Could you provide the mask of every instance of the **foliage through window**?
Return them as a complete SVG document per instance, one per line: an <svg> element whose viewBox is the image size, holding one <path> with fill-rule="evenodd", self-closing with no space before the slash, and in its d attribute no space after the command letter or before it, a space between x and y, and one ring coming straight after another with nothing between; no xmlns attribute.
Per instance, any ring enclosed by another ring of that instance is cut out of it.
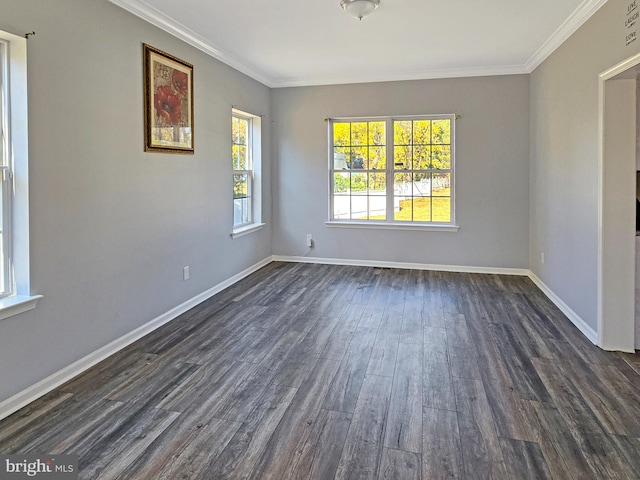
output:
<svg viewBox="0 0 640 480"><path fill-rule="evenodd" d="M366 221L396 223L412 223L454 225L453 176L454 154L454 115L363 119L334 119L330 121L331 159L331 221Z"/></svg>

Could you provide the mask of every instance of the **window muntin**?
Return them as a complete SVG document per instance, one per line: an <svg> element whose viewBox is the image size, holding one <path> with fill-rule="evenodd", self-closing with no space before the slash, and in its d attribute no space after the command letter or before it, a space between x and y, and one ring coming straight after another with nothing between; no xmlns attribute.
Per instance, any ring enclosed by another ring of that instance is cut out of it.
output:
<svg viewBox="0 0 640 480"><path fill-rule="evenodd" d="M233 223L234 228L245 226L253 223L252 208L253 167L252 156L252 119L235 113L232 116L232 158L233 180L233 202L234 206Z"/></svg>
<svg viewBox="0 0 640 480"><path fill-rule="evenodd" d="M454 149L454 115L391 117L368 119L330 119L330 171L331 197L330 220L341 222L373 222L439 225L454 225L453 181Z"/></svg>

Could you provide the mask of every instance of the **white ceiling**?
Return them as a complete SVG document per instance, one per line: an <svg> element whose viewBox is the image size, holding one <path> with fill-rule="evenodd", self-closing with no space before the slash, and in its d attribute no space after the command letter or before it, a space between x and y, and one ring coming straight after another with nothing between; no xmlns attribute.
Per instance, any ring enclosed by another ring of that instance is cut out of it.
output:
<svg viewBox="0 0 640 480"><path fill-rule="evenodd" d="M384 0L372 15L360 21L343 11L336 0L109 0L267 85L274 87L504 74L529 73L607 1L605 0Z"/></svg>

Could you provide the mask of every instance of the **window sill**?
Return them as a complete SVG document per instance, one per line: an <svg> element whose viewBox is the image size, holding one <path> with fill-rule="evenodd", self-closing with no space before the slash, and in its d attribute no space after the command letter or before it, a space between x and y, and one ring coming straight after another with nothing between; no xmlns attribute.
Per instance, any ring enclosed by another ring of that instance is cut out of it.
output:
<svg viewBox="0 0 640 480"><path fill-rule="evenodd" d="M42 295L30 296L14 295L0 299L0 320L8 318L30 310L35 309L37 301L42 298Z"/></svg>
<svg viewBox="0 0 640 480"><path fill-rule="evenodd" d="M264 223L255 223L253 224L247 225L239 228L232 231L231 236L234 239L262 229L266 224Z"/></svg>
<svg viewBox="0 0 640 480"><path fill-rule="evenodd" d="M333 221L328 221L324 224L332 228L351 228L374 229L410 230L419 231L424 231L457 232L461 228L457 225L422 224L408 223L374 222Z"/></svg>

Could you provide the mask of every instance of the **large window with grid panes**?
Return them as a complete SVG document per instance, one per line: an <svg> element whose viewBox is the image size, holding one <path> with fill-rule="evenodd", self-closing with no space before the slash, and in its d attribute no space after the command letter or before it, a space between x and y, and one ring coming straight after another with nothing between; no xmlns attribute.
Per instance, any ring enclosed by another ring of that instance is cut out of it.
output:
<svg viewBox="0 0 640 480"><path fill-rule="evenodd" d="M454 226L454 145L455 115L428 115L424 116L329 119L330 154L330 221L338 223L363 223L368 224Z"/></svg>

